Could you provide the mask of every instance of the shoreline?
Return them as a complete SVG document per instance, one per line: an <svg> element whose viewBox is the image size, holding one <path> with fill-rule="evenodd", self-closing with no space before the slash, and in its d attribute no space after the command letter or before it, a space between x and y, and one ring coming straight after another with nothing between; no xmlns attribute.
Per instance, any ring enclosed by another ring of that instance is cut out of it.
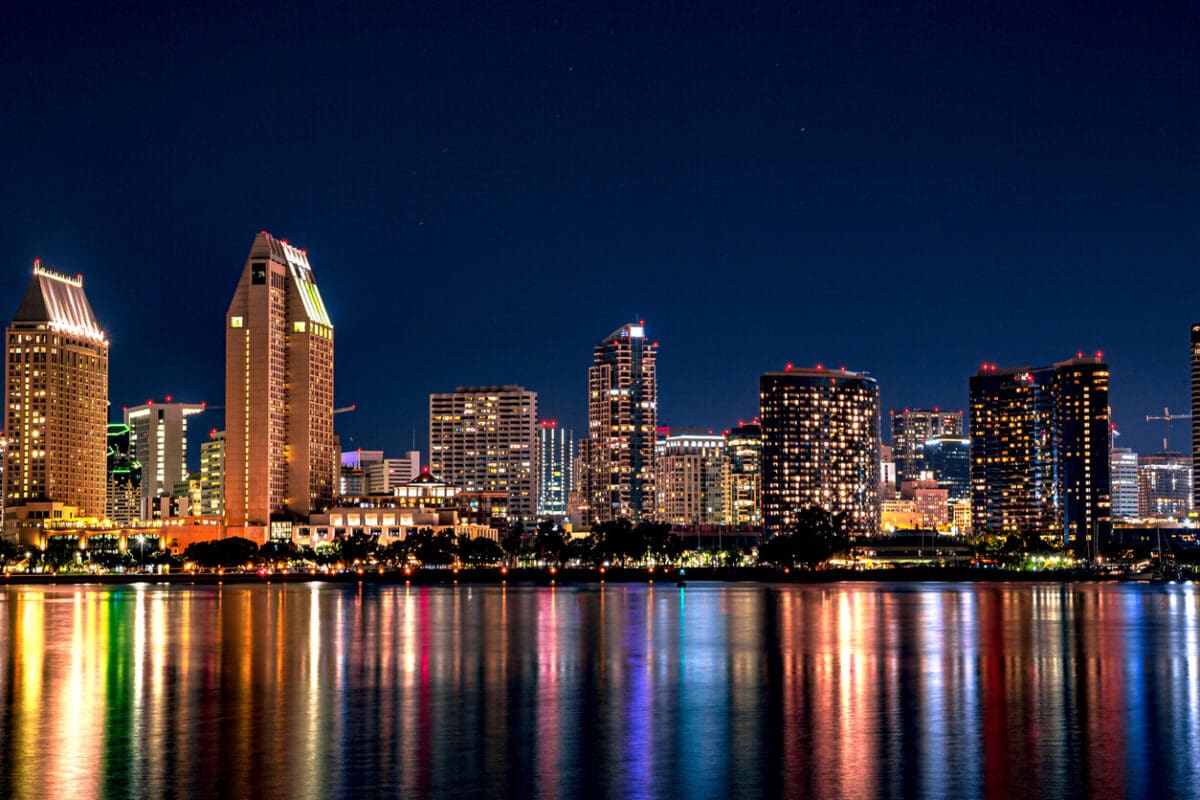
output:
<svg viewBox="0 0 1200 800"><path fill-rule="evenodd" d="M767 567L692 568L681 574L677 568L608 568L603 572L596 568L516 568L502 572L498 567L448 569L426 568L413 570L408 574L401 570L348 572L334 574L305 572L260 574L254 572L139 574L40 574L6 573L3 579L4 586L75 585L89 584L124 585L143 583L186 586L192 585L258 584L322 582L331 583L372 583L396 585L453 585L458 583L476 585L600 585L608 583L676 584L681 580L687 583L753 583L816 584L878 582L899 583L999 583L1010 582L1029 583L1136 582L1126 576L1102 574L1081 570L1023 571L958 567L917 567L864 570L831 569L812 571L793 569L789 571Z"/></svg>

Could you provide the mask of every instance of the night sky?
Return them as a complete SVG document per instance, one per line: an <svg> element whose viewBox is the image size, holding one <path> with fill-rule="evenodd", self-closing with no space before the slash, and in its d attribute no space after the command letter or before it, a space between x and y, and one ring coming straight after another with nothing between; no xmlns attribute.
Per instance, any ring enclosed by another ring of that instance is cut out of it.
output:
<svg viewBox="0 0 1200 800"><path fill-rule="evenodd" d="M539 392L542 413L584 431L592 344L625 322L644 318L649 336L660 341L660 421L720 429L757 413L757 376L788 362L866 369L879 380L884 408L966 405L967 379L984 360L1017 367L1103 350L1113 370L1112 399L1122 445L1156 451L1162 428L1143 419L1163 406L1188 411L1188 329L1200 316L1200 10L1196 5L995 3L805 4L753 8L730 4L570 5L479 11L480 4L268 4L156 3L115 12L102 5L10 9L0 32L0 315L14 311L36 256L49 268L84 274L87 292L112 341L110 396L115 408L167 395L223 405L224 315L255 233L263 229L306 249L336 327L337 403L359 405L336 422L345 446L401 451L427 439L428 393L466 385L518 383ZM219 427L221 412L210 412L199 427ZM1186 423L1172 443L1187 446Z"/></svg>

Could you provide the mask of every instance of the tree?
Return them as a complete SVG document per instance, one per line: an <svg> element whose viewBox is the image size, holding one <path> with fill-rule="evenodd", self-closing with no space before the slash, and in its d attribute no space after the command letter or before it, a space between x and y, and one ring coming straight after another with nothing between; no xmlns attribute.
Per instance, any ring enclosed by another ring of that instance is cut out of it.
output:
<svg viewBox="0 0 1200 800"><path fill-rule="evenodd" d="M360 531L339 539L341 559L347 563L353 563L359 561L367 561L374 555L378 546L378 536L365 533Z"/></svg>
<svg viewBox="0 0 1200 800"><path fill-rule="evenodd" d="M646 549L659 563L677 563L686 548L681 537L672 533L670 524L664 523L642 523L637 526L637 532L642 538L646 545Z"/></svg>
<svg viewBox="0 0 1200 800"><path fill-rule="evenodd" d="M559 526L553 521L547 520L538 524L534 537L534 551L538 559L544 562L554 561L561 564L562 552L566 542L566 536Z"/></svg>
<svg viewBox="0 0 1200 800"><path fill-rule="evenodd" d="M459 544L459 553L462 560L468 564L475 565L495 564L505 559L505 553L498 543L485 537L462 539Z"/></svg>
<svg viewBox="0 0 1200 800"><path fill-rule="evenodd" d="M240 537L230 537L230 538L193 543L184 550L184 558L201 566L210 568L239 566L256 560L260 546L251 540Z"/></svg>
<svg viewBox="0 0 1200 800"><path fill-rule="evenodd" d="M802 508L797 514L795 520L784 532L773 537L759 547L759 558L761 562L785 566L803 565L814 568L826 561L835 553L846 548L850 544L842 517L815 506Z"/></svg>
<svg viewBox="0 0 1200 800"><path fill-rule="evenodd" d="M257 556L260 563L279 562L289 562L301 559L301 550L293 541L284 541L272 540L265 543L259 547Z"/></svg>

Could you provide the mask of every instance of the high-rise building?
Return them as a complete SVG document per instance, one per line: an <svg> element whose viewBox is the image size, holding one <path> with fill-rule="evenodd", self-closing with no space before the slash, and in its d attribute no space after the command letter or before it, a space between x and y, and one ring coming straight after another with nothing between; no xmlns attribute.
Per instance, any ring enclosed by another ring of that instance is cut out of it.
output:
<svg viewBox="0 0 1200 800"><path fill-rule="evenodd" d="M200 514L206 516L225 516L225 432L213 429L210 433L208 440L201 444L200 493Z"/></svg>
<svg viewBox="0 0 1200 800"><path fill-rule="evenodd" d="M798 512L807 507L818 507L843 517L847 532L853 535L873 535L879 532L880 418L878 385L872 377L842 369L832 370L819 367L810 369L795 369L765 373L760 380L764 530L769 536L784 532L796 521Z"/></svg>
<svg viewBox="0 0 1200 800"><path fill-rule="evenodd" d="M748 423L740 422L738 426L731 429L726 436L723 467L723 489L724 525L759 527L762 523L762 431L758 419Z"/></svg>
<svg viewBox="0 0 1200 800"><path fill-rule="evenodd" d="M367 468L383 461L384 455L382 450L369 450L358 449L350 451L341 452L338 485L336 495L340 497L356 497L368 495Z"/></svg>
<svg viewBox="0 0 1200 800"><path fill-rule="evenodd" d="M718 525L724 522L725 514L723 504L724 462L725 439L723 435L683 432L667 429L656 444L655 484L658 498L656 520L676 525Z"/></svg>
<svg viewBox="0 0 1200 800"><path fill-rule="evenodd" d="M1112 498L1112 518L1116 520L1137 518L1138 514L1139 500L1138 473L1138 455L1129 448L1110 448L1110 478Z"/></svg>
<svg viewBox="0 0 1200 800"><path fill-rule="evenodd" d="M1191 358L1191 411L1192 429L1193 507L1200 508L1200 323L1192 325L1190 342Z"/></svg>
<svg viewBox="0 0 1200 800"><path fill-rule="evenodd" d="M620 518L638 520L652 518L655 506L654 471L657 407L656 357L659 343L647 341L643 323L631 323L620 327L596 345L588 377L589 407L588 453L584 460L588 467L583 486L590 521L602 522Z"/></svg>
<svg viewBox="0 0 1200 800"><path fill-rule="evenodd" d="M977 533L1036 535L1050 541L1073 545L1078 555L1095 556L1095 538L1111 523L1109 372L1101 357L1078 357L1047 367L1003 369L987 364L970 380L972 461L971 470L973 529Z"/></svg>
<svg viewBox="0 0 1200 800"><path fill-rule="evenodd" d="M8 436L6 505L11 507L39 501L59 502L75 508L79 517L102 518L106 513L107 394L109 343L94 314L83 288L82 276L73 278L43 268L35 261L32 279L6 331L6 431Z"/></svg>
<svg viewBox="0 0 1200 800"><path fill-rule="evenodd" d="M566 518L569 495L574 485L574 442L573 431L559 426L556 420L548 419L539 422L538 493L538 519L560 522Z"/></svg>
<svg viewBox="0 0 1200 800"><path fill-rule="evenodd" d="M124 423L130 428L129 441L133 455L142 467L142 507L140 511L142 519L152 519L155 515L152 510L157 498L172 495L176 482L186 479L189 473L187 461L187 434L188 418L202 412L205 405L174 402L168 397L166 402L157 403L153 401L124 410Z"/></svg>
<svg viewBox="0 0 1200 800"><path fill-rule="evenodd" d="M507 492L509 521L527 525L535 524L537 512L537 394L520 386L458 387L454 392L430 395L430 471L462 492Z"/></svg>
<svg viewBox="0 0 1200 800"><path fill-rule="evenodd" d="M935 437L926 440L923 446L923 462L925 469L931 473L940 487L946 489L950 503L970 498L971 491L970 482L970 439L958 437Z"/></svg>
<svg viewBox="0 0 1200 800"><path fill-rule="evenodd" d="M1194 507L1192 492L1194 475L1192 459L1187 455L1176 452L1163 452L1138 457L1138 516L1145 518L1164 519L1181 517L1192 511Z"/></svg>
<svg viewBox="0 0 1200 800"><path fill-rule="evenodd" d="M420 476L420 453L414 450L406 452L404 458L385 458L364 465L366 495L392 495L397 487L407 484Z"/></svg>
<svg viewBox="0 0 1200 800"><path fill-rule="evenodd" d="M124 423L112 423L107 426L107 467L106 518L121 525L130 525L141 518L141 492L142 468L132 451L130 427Z"/></svg>
<svg viewBox="0 0 1200 800"><path fill-rule="evenodd" d="M897 482L920 479L920 473L929 469L924 463L924 444L928 439L945 437L950 438L962 437L963 431L963 411L944 411L939 408L930 409L907 409L891 411L891 445L897 473Z"/></svg>
<svg viewBox="0 0 1200 800"><path fill-rule="evenodd" d="M273 517L282 520L305 518L332 505L337 459L333 435L334 329L311 270L306 252L264 232L256 235L226 318L226 527L263 536Z"/></svg>

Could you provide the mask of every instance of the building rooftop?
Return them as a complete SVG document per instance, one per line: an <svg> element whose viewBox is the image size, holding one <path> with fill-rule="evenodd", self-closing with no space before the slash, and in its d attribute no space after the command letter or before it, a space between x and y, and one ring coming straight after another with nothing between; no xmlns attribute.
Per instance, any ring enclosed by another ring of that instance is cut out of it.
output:
<svg viewBox="0 0 1200 800"><path fill-rule="evenodd" d="M34 323L47 324L53 329L98 342L107 344L107 339L96 318L84 292L82 277L78 276L74 278L42 268L39 262L35 262L32 279L13 317L13 323Z"/></svg>

